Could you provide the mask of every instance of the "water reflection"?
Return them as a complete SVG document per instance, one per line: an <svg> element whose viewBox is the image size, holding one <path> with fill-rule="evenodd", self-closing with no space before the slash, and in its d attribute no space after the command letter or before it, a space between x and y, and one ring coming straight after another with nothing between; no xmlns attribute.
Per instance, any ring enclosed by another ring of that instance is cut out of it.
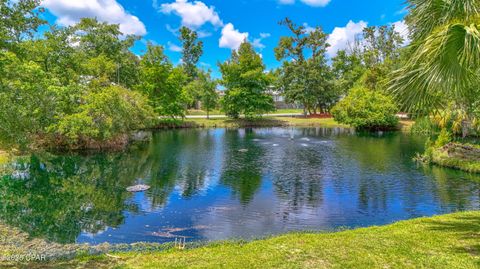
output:
<svg viewBox="0 0 480 269"><path fill-rule="evenodd" d="M210 240L237 237L247 238L294 230L317 229L332 229L342 226L360 226L377 225L414 217L480 208L480 177L452 170L433 167L418 167L410 160L416 152L422 151L424 139L397 133L368 134L354 133L350 130L314 128L276 128L272 129L220 129L163 131L155 134L151 143L135 146L124 152L115 154L71 155L38 154L19 159L4 168L0 182L0 220L23 230L36 237L43 237L56 242L86 242L90 243L151 241L156 242L171 241L177 235L188 236L190 240ZM124 188L137 183L151 184L151 189L145 193L129 194Z"/></svg>

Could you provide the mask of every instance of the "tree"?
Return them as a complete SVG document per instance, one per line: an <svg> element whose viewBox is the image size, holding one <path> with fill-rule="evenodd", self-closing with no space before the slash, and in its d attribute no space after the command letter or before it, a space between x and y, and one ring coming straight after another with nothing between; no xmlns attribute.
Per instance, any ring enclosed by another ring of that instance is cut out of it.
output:
<svg viewBox="0 0 480 269"><path fill-rule="evenodd" d="M365 72L365 66L364 66L360 55L356 51L349 52L346 50L341 50L337 52L337 54L332 60L332 70L334 77L334 82L338 92L345 94L350 90L361 77Z"/></svg>
<svg viewBox="0 0 480 269"><path fill-rule="evenodd" d="M179 116L185 116L185 107L188 99L183 89L186 83L187 78L181 67L174 68L164 53L164 47L148 44L146 53L142 58L140 65L140 69L142 80L137 89L147 95L151 104L159 115L172 117Z"/></svg>
<svg viewBox="0 0 480 269"><path fill-rule="evenodd" d="M222 75L222 84L226 87L225 96L223 100L223 109L229 117L238 118L242 113L247 118L251 118L263 113L269 112L274 110L273 98L265 92L270 84L270 80L267 74L265 74L265 66L260 56L254 50L252 45L245 40L240 46L238 50L233 50L230 59L223 63L219 64Z"/></svg>
<svg viewBox="0 0 480 269"><path fill-rule="evenodd" d="M45 24L45 21L38 16L42 13L44 9L39 8L40 2L39 0L26 0L16 1L0 0L0 49L6 49L17 53L21 52L18 46L25 38L31 38L37 30L39 26Z"/></svg>
<svg viewBox="0 0 480 269"><path fill-rule="evenodd" d="M144 97L125 88L138 82L138 60L129 50L136 38L132 36L122 36L118 26L101 23L94 19L83 19L76 25L60 28L53 26L39 37L33 37L37 27L44 22L38 17L42 9L38 7L39 1L22 0L13 2L0 1L0 97L0 139L3 144L23 150L33 146L49 146L64 147L59 141L68 141L68 145L77 145L84 141L89 141L97 144L111 138L126 134L133 129L146 127L152 115L150 106L144 102ZM125 70L120 77L120 70Z"/></svg>
<svg viewBox="0 0 480 269"><path fill-rule="evenodd" d="M365 129L369 130L378 129L388 129L396 127L398 123L398 118L396 115L398 109L392 98L377 91L373 91L362 87L358 87L352 89L347 96L335 105L331 111L336 121L353 126L358 129Z"/></svg>
<svg viewBox="0 0 480 269"><path fill-rule="evenodd" d="M279 23L286 26L292 32L292 36L282 37L278 45L275 49L275 55L278 60L284 60L280 74L280 83L284 92L287 101L294 102L299 101L304 107L305 113L316 114L317 111L326 112L335 103L339 96L332 82L332 75L331 70L327 63L325 53L329 45L326 41L328 36L318 27L311 32L307 32L304 26L297 26L289 19L287 18Z"/></svg>
<svg viewBox="0 0 480 269"><path fill-rule="evenodd" d="M479 89L480 81L478 76L480 67L480 26L479 19L480 2L476 0L457 0L453 1L441 0L410 0L409 13L406 20L411 32L412 42L410 46L411 54L407 63L393 74L389 89L401 103L404 109L418 116L435 113L453 105L454 109L463 111L465 116L462 123L465 136L467 127L474 120L475 101L479 99L480 93Z"/></svg>
<svg viewBox="0 0 480 269"><path fill-rule="evenodd" d="M203 53L203 42L198 40L198 34L194 31L186 27L182 27L180 30L180 36L179 38L182 43L182 64L187 75L190 81L197 77L197 64L199 60Z"/></svg>
<svg viewBox="0 0 480 269"><path fill-rule="evenodd" d="M185 92L190 93L194 93L198 97L202 104L202 108L207 111L207 119L209 119L209 112L217 106L218 100L218 94L216 90L217 88L217 82L211 78L210 72L198 72L198 78L188 84L185 89Z"/></svg>
<svg viewBox="0 0 480 269"><path fill-rule="evenodd" d="M87 18L83 18L77 25L73 26L74 35L70 42L78 42L78 51L84 55L80 57L89 59L99 57L103 57L112 62L116 66L108 75L108 81L130 88L138 84L139 64L138 58L129 50L139 38L138 36L128 35L122 37L122 33L119 28L119 25L100 22L95 19ZM88 65L82 66L88 70L82 72L89 73Z"/></svg>

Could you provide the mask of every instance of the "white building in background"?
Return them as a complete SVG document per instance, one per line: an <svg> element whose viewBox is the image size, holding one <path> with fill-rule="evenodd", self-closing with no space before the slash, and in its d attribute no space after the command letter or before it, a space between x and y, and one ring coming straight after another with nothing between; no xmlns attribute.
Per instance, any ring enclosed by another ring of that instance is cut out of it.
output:
<svg viewBox="0 0 480 269"><path fill-rule="evenodd" d="M277 90L272 86L270 86L266 92L268 94L272 96L275 104L276 109L301 109L302 107L301 105L293 103L287 103L285 98L282 92ZM217 93L220 98L224 97L225 95L225 90L221 90L217 89Z"/></svg>

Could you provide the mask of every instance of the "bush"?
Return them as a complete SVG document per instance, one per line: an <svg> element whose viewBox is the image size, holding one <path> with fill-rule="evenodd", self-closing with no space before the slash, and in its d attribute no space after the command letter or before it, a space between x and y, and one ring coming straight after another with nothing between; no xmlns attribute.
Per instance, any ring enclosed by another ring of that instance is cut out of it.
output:
<svg viewBox="0 0 480 269"><path fill-rule="evenodd" d="M51 132L64 138L68 144L78 144L85 140L106 141L133 130L144 128L150 125L154 117L153 109L147 103L147 101L140 93L131 91L117 86L110 86L99 91L89 93L84 99L82 105L79 106L77 112L63 117L58 122L49 128Z"/></svg>
<svg viewBox="0 0 480 269"><path fill-rule="evenodd" d="M395 128L398 123L398 118L396 115L398 109L392 98L376 91L372 91L362 87L359 87L352 89L346 97L334 106L331 112L337 122L344 123L359 129L388 129Z"/></svg>

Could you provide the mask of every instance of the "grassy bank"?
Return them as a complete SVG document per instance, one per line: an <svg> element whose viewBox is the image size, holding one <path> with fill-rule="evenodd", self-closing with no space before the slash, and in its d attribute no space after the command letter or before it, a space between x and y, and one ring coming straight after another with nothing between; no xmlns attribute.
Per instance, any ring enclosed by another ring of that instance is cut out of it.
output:
<svg viewBox="0 0 480 269"><path fill-rule="evenodd" d="M279 109L275 111L268 114L276 114L303 113L303 109ZM207 112L203 110L188 110L187 113L187 115L207 115ZM219 110L213 110L208 114L213 115L224 115L225 113Z"/></svg>
<svg viewBox="0 0 480 269"><path fill-rule="evenodd" d="M332 119L306 118L280 117L266 117L252 120L238 119L235 120L226 118L214 119L189 119L185 121L186 127L218 128L227 128L250 127L277 127L285 126L308 127L332 127L330 128L339 127L348 128L348 126L336 122Z"/></svg>
<svg viewBox="0 0 480 269"><path fill-rule="evenodd" d="M404 221L385 226L364 228L333 233L294 233L246 243L236 242L220 242L197 248L185 250L172 249L164 251L112 253L107 255L87 256L67 261L59 261L52 263L28 264L29 268L135 268L285 268L480 268L480 211L475 211Z"/></svg>
<svg viewBox="0 0 480 269"><path fill-rule="evenodd" d="M432 163L442 166L450 168L458 169L463 171L475 173L480 173L480 146L476 145L455 143L450 143L440 148L433 149L431 155L431 159Z"/></svg>

